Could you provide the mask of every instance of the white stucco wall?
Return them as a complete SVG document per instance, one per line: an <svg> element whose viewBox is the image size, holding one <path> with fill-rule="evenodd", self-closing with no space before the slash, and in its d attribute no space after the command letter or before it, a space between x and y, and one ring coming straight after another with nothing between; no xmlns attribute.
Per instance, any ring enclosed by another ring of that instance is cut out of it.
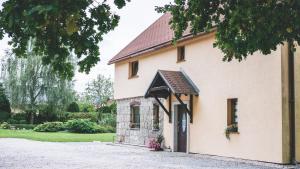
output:
<svg viewBox="0 0 300 169"><path fill-rule="evenodd" d="M247 159L281 163L282 161L282 123L281 68L281 54L279 50L265 56L259 53L249 56L247 60L241 62L233 61L229 63L222 62L222 52L212 46L215 37L211 34L210 36L205 36L196 42L186 45L186 62L176 63L177 56L175 47L161 52L146 56L139 57L139 78L128 79L128 60L122 62L116 63L115 70L115 99L143 96L158 69L167 70L180 70L181 67L197 86L200 90L199 96L194 101L194 123L190 125L190 152L242 158ZM224 130L227 124L227 98L238 98L238 116L239 130L240 134L231 135L231 140L227 140L224 134ZM168 122L168 118L165 118L164 129L164 134L167 146L171 146L172 138L171 127Z"/></svg>

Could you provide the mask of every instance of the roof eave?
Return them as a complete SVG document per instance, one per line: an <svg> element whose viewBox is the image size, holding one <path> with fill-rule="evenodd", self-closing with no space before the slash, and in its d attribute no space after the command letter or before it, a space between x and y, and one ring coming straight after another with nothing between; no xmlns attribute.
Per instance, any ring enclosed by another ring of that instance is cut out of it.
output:
<svg viewBox="0 0 300 169"><path fill-rule="evenodd" d="M157 51L161 49L169 46L173 44L171 40L148 48L129 54L117 59L111 59L108 63L108 65L115 64L115 63L130 59L130 58L139 56L140 55L147 54L152 52ZM195 38L203 36L213 32L216 31L216 27L213 27L210 31L206 32L202 32L196 35L194 35L191 33L184 36L176 42L182 42Z"/></svg>

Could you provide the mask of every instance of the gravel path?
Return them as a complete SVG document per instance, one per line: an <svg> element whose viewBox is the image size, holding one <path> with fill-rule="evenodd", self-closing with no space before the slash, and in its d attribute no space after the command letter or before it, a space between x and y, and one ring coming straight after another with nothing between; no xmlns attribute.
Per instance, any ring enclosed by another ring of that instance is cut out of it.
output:
<svg viewBox="0 0 300 169"><path fill-rule="evenodd" d="M156 168L163 169L219 169L231 168L240 169L262 169L283 168L283 166L273 164L259 163L243 161L238 161L228 158L213 157L194 154L189 155L182 153L158 152L152 152L145 148L121 145L116 145L105 143L96 142L88 143L59 143L43 142L20 139L0 139L0 168L3 169L84 169L158 169ZM286 168L295 168L293 167L285 167Z"/></svg>

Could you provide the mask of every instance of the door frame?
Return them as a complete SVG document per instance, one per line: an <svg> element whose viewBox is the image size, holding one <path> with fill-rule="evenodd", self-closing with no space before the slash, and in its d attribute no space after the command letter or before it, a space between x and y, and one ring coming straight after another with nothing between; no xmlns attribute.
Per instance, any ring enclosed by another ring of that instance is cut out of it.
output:
<svg viewBox="0 0 300 169"><path fill-rule="evenodd" d="M172 144L173 142L172 148L172 152L177 152L178 144L177 146L178 139L177 124L178 120L177 111L175 111L175 107L176 105L180 105L180 102L178 101L173 101L172 104L172 112L171 110L172 118L172 140L173 138ZM188 113L186 111L187 119L187 132L186 149L186 153L189 153L190 147L190 117ZM187 105L189 108L189 101L183 101L183 103Z"/></svg>

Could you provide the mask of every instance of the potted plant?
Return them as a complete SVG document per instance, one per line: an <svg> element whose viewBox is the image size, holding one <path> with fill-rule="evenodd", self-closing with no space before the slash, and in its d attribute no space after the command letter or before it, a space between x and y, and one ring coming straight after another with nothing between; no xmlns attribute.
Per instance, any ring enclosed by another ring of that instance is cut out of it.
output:
<svg viewBox="0 0 300 169"><path fill-rule="evenodd" d="M156 138L150 139L148 147L152 150L155 151L160 151L164 150L162 148L162 143L164 139L165 138L161 135L160 135Z"/></svg>
<svg viewBox="0 0 300 169"><path fill-rule="evenodd" d="M237 133L238 132L238 128L237 124L233 124L228 126L227 127L225 130L225 135L228 140L230 140L230 134L233 133Z"/></svg>

